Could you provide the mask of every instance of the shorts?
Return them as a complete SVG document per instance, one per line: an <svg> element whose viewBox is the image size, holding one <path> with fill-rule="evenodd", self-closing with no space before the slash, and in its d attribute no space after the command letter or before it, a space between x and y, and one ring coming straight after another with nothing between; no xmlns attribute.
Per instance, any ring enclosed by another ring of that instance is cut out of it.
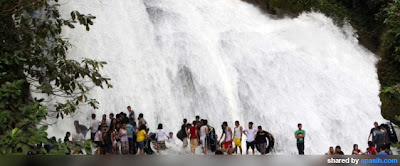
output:
<svg viewBox="0 0 400 166"><path fill-rule="evenodd" d="M234 142L236 147L241 147L241 138L234 138Z"/></svg>
<svg viewBox="0 0 400 166"><path fill-rule="evenodd" d="M165 141L158 141L157 144L158 148L162 150L166 149L166 146Z"/></svg>
<svg viewBox="0 0 400 166"><path fill-rule="evenodd" d="M228 140L230 141L226 141L224 144L224 147L225 149L233 147L232 146L232 140Z"/></svg>
<svg viewBox="0 0 400 166"><path fill-rule="evenodd" d="M207 144L206 137L202 138L200 138L201 147L204 148L208 146L206 146Z"/></svg>
<svg viewBox="0 0 400 166"><path fill-rule="evenodd" d="M139 148L139 149L143 150L145 147L144 141L140 142L137 142L137 144Z"/></svg>
<svg viewBox="0 0 400 166"><path fill-rule="evenodd" d="M265 142L266 143L261 143L257 144L258 149L260 152L261 153L266 153L267 147L267 143Z"/></svg>
<svg viewBox="0 0 400 166"><path fill-rule="evenodd" d="M246 140L246 147L248 150L250 146L254 151L255 146L254 145L254 141L250 142L247 142Z"/></svg>

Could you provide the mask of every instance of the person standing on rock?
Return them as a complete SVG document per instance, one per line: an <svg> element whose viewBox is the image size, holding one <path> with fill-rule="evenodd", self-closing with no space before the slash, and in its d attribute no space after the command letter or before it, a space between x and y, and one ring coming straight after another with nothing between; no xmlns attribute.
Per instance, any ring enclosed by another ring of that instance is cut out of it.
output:
<svg viewBox="0 0 400 166"><path fill-rule="evenodd" d="M225 138L223 142L222 141L223 145L223 151L232 151L232 139L233 133L230 127L229 127L227 122L225 122L227 121L223 122L222 126L223 130L223 134L221 135L219 143L220 142L224 135L225 137Z"/></svg>
<svg viewBox="0 0 400 166"><path fill-rule="evenodd" d="M96 133L97 133L99 125L100 125L100 120L99 122L96 118L96 114L92 114L91 118L92 116L92 118L90 130L91 130L91 140L94 141Z"/></svg>
<svg viewBox="0 0 400 166"><path fill-rule="evenodd" d="M193 120L192 125L189 130L190 130L189 134L190 142L190 146L192 154L195 154L195 151L198 145L198 131L196 121L194 121Z"/></svg>
<svg viewBox="0 0 400 166"><path fill-rule="evenodd" d="M265 155L267 152L267 146L268 146L267 142L267 138L269 134L268 132L263 130L262 127L263 126L258 126L258 130L256 134L255 140L257 144L257 147L261 154L261 155Z"/></svg>
<svg viewBox="0 0 400 166"><path fill-rule="evenodd" d="M302 130L302 125L300 122L298 125L298 130L294 132L295 136L295 137L297 141L297 148L299 152L299 155L304 155L304 139L306 135L305 130Z"/></svg>
<svg viewBox="0 0 400 166"><path fill-rule="evenodd" d="M188 145L188 140L189 130L188 126L187 119L183 119L183 123L181 127L181 130L178 132L177 137L183 142L182 147L185 151Z"/></svg>
<svg viewBox="0 0 400 166"><path fill-rule="evenodd" d="M135 113L131 108L131 106L129 106L127 107L128 113L129 123L133 126L137 125L136 124L135 117Z"/></svg>
<svg viewBox="0 0 400 166"><path fill-rule="evenodd" d="M245 134L247 138L246 139L246 154L250 153L249 152L249 148L253 149L252 150L252 153L254 156L255 152L255 136L257 132L257 129L253 128L253 122L249 122L248 124L248 128L244 131L244 135Z"/></svg>
<svg viewBox="0 0 400 166"><path fill-rule="evenodd" d="M241 155L242 153L242 149L241 145L243 130L242 126L240 126L239 121L235 121L234 134L234 138L235 148L234 150L237 155L237 151L239 147L240 153Z"/></svg>
<svg viewBox="0 0 400 166"><path fill-rule="evenodd" d="M370 131L370 133L368 137L368 140L369 142L372 135L372 140L376 139L375 138L375 134L374 131L378 129L378 123L376 122L374 122L374 129L373 127Z"/></svg>
<svg viewBox="0 0 400 166"><path fill-rule="evenodd" d="M199 130L200 134L199 133L200 137L200 140L203 154L205 155L207 150L207 136L209 133L209 129L207 125L208 121L207 123L207 120L203 120L202 126L200 128L200 132Z"/></svg>

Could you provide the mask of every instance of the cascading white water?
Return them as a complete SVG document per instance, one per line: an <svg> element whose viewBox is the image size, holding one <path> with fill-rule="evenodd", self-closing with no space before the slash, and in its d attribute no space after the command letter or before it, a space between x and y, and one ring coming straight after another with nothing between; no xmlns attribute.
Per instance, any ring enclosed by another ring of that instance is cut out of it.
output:
<svg viewBox="0 0 400 166"><path fill-rule="evenodd" d="M75 46L69 53L70 58L78 59L86 57L109 62L102 73L112 79L113 89L106 90L96 89L91 93L100 103L100 109L95 111L87 107L82 107L74 117L60 120L48 130L51 134L61 138L66 131L71 131L73 127L73 120L77 119L85 125L89 125L89 115L94 112L99 116L104 113L127 111L126 106L131 105L137 113L143 113L151 128L155 130L156 124L163 123L166 130L176 133L179 129L183 118L193 120L196 114L206 119L221 132L220 126L223 121L228 121L231 126L236 119L245 124L251 121L272 133L276 139L276 154L297 154L294 133L300 121L307 133L305 154L324 154L330 146L341 145L346 155L351 153L352 145L356 143L365 151L369 130L374 121L383 122L384 120L380 114L379 87L375 66L376 59L373 54L359 45L351 27L339 28L333 24L332 20L319 13L304 14L294 19L289 18L274 20L251 5L238 0L69 0L62 7L63 12L67 17L72 9L97 16L94 25L88 33L82 27L74 30L65 29L65 34Z"/></svg>

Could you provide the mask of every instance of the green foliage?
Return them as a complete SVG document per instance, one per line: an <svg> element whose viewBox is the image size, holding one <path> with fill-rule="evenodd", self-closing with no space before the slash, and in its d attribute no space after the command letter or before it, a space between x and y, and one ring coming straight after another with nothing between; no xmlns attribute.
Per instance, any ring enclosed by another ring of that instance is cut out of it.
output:
<svg viewBox="0 0 400 166"><path fill-rule="evenodd" d="M62 142L60 138L57 142L57 144L56 148L52 149L49 154L54 155L64 155L68 153L78 152L81 150L85 150L86 154L92 154L92 150L91 147L94 146L94 145L91 140L87 140L84 142L79 142L75 144L77 145L73 145L69 142Z"/></svg>
<svg viewBox="0 0 400 166"><path fill-rule="evenodd" d="M383 23L385 26L385 30L382 35L381 42L381 61L377 64L378 70L379 79L381 83L381 93L380 95L382 103L382 113L385 118L390 120L394 122L398 125L400 125L400 119L397 117L400 117L400 0L394 0L393 2L388 4L377 16L383 19Z"/></svg>
<svg viewBox="0 0 400 166"><path fill-rule="evenodd" d="M400 100L400 83L393 86L389 87L384 87L381 92L389 95L394 98L398 100Z"/></svg>
<svg viewBox="0 0 400 166"><path fill-rule="evenodd" d="M46 118L47 111L45 107L40 106L40 102L26 103L22 102L22 91L21 91L24 81L22 80L18 80L13 82L7 82L3 84L0 89L0 124L1 122L0 129L1 132L0 137L0 154L14 153L16 149L21 148L25 154L29 150L33 150L38 143L47 142L47 126L44 126L37 128L36 125ZM7 100L16 101L20 100L21 102L17 102L12 104L8 103Z"/></svg>
<svg viewBox="0 0 400 166"><path fill-rule="evenodd" d="M378 25L379 20L375 19L375 14L384 6L384 2L381 0L368 0L364 1L348 0L268 0L269 4L270 10L274 10L278 9L282 10L287 14L294 16L296 16L303 12L315 11L319 11L332 18L339 26L343 25L344 21L350 22L352 26L356 29L360 38L360 42L362 43L372 50L376 50L376 47L372 45L378 45L375 41L378 41L381 28Z"/></svg>
<svg viewBox="0 0 400 166"><path fill-rule="evenodd" d="M394 147L397 151L397 153L400 153L400 143L393 143L392 142L391 147Z"/></svg>
<svg viewBox="0 0 400 166"><path fill-rule="evenodd" d="M313 10L315 11L319 11L336 20L337 23L342 24L344 20L348 14L348 12L345 8L340 5L329 0L269 0L269 6L272 8L277 8L282 9L290 14L296 16L304 12L308 12Z"/></svg>
<svg viewBox="0 0 400 166"><path fill-rule="evenodd" d="M73 113L83 104L90 104L94 109L98 108L98 102L94 99L88 97L90 90L95 87L104 87L111 88L110 79L102 76L99 70L107 63L85 58L80 61L73 60L66 57L68 49L72 45L60 35L63 27L75 28L76 25L82 25L89 31L95 17L91 15L85 15L73 10L68 19L62 18L58 10L59 5L56 0L0 0L0 85L0 154L14 153L20 148L25 152L36 148L38 143L47 143L46 124L41 124L48 117L53 115L58 118ZM44 99L33 98L33 94L44 94L48 97ZM55 105L50 105L46 99L56 101Z"/></svg>
<svg viewBox="0 0 400 166"><path fill-rule="evenodd" d="M384 35L383 41L383 45L386 50L390 50L391 54L397 62L400 62L400 0L394 0L392 4L391 2L383 11L383 15L379 15L384 18L384 19L383 23L386 25L387 29Z"/></svg>

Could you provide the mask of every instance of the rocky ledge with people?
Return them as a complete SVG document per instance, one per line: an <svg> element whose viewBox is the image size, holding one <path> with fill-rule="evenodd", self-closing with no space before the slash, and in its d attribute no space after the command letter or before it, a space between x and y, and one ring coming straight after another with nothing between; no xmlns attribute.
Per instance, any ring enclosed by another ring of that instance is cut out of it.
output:
<svg viewBox="0 0 400 166"><path fill-rule="evenodd" d="M69 143L74 147L85 141L86 131L91 130L90 139L93 143L93 154L98 155L117 155L154 154L153 148L159 153L169 148L166 144L178 145L173 132L166 132L163 127L163 124L160 123L155 131L151 132L147 125L147 121L144 118L144 114L140 113L137 119L135 119L135 112L128 106L128 114L123 112L116 114L115 119L113 113L109 114L107 120L107 115L103 114L101 120L97 120L97 115L92 113L91 117L90 128L86 128L77 121L74 121L75 131L72 135L72 140L70 140L71 133L67 132L63 142ZM246 153L248 156L250 148L252 150L251 154L256 155L255 149L262 155L270 153L274 150L275 139L271 133L264 130L261 125L254 129L254 122L248 122L247 127L243 128L238 121L235 120L233 130L227 121L223 122L221 126L222 132L219 138L214 127L210 125L207 119L201 119L198 114L190 125L186 119L183 119L183 123L176 136L182 143L182 151L185 152L189 149L192 154L196 154L197 149L200 148L203 155L212 153L216 155L221 155L225 154L230 155L235 154L242 154L242 137L245 136ZM397 137L392 125L388 124L383 124L379 125L376 121L368 137L367 149L363 151L360 149L358 144L354 144L352 152L346 153L343 152L339 144L335 148L331 146L325 155L342 155L346 154L357 155L389 155L393 154L390 147L391 142L397 142ZM305 155L305 145L306 133L300 122L294 133L295 138L299 155ZM45 145L47 152L58 146L54 136L52 143ZM83 154L82 150L69 150L69 154Z"/></svg>

